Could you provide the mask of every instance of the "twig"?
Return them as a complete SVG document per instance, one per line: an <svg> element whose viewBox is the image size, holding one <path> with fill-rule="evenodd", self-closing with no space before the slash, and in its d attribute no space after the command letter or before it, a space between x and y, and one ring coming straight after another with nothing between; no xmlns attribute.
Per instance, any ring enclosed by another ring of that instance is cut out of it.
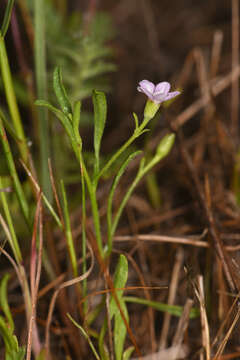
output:
<svg viewBox="0 0 240 360"><path fill-rule="evenodd" d="M163 235L149 234L144 234L142 235L140 234L136 236L129 235L123 236L116 236L114 237L114 241L124 242L129 241L139 241L169 243L181 244L184 245L200 247L208 248L211 246L206 241L202 241L195 238L190 238L176 237ZM229 252L234 252L240 249L240 245L229 245L223 247Z"/></svg>
<svg viewBox="0 0 240 360"><path fill-rule="evenodd" d="M193 300L191 299L187 299L187 300L184 307L183 312L180 319L178 323L177 329L172 342L172 346L175 347L175 346L181 348L181 347L185 333L186 330L189 324L189 315L193 304ZM175 360L176 359L179 353L179 351L177 348Z"/></svg>
<svg viewBox="0 0 240 360"><path fill-rule="evenodd" d="M207 103L211 101L211 99L209 98L205 98L205 95L194 102L181 113L178 115L173 123L173 125L176 129L180 127L184 124L200 111ZM240 66L238 66L232 71L228 74L218 80L212 80L210 83L210 87L211 95L215 97L218 95L228 87L231 85L232 81L237 81L240 75Z"/></svg>
<svg viewBox="0 0 240 360"><path fill-rule="evenodd" d="M210 360L210 339L209 328L206 311L205 301L204 292L203 277L199 275L197 279L197 287L194 288L195 292L200 304L200 313L202 332L202 341L206 354L206 360Z"/></svg>
<svg viewBox="0 0 240 360"><path fill-rule="evenodd" d="M52 317L55 305L59 292L63 289L78 283L88 277L92 271L94 264L94 258L92 249L90 245L88 245L91 255L91 264L87 272L80 276L71 280L62 283L54 293L50 303L48 314L46 327L45 334L45 338L46 358L48 360L50 360L50 334L49 332L52 319Z"/></svg>
<svg viewBox="0 0 240 360"><path fill-rule="evenodd" d="M222 47L223 37L223 33L221 30L217 30L214 34L212 50L211 56L210 69L210 74L209 74L211 79L215 77L217 75L219 67L220 58Z"/></svg>
<svg viewBox="0 0 240 360"><path fill-rule="evenodd" d="M176 254L176 260L173 269L170 287L169 289L168 304L173 306L176 295L180 274L180 270L182 266L183 262L184 254L183 249L179 248ZM171 316L172 315L166 312L164 315L164 317L161 335L160 339L159 350L163 350L166 346L167 338L170 325Z"/></svg>

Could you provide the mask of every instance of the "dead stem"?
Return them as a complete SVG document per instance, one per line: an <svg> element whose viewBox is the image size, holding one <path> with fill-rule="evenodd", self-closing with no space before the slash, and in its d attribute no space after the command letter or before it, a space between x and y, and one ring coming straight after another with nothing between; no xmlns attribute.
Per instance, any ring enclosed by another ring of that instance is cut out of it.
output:
<svg viewBox="0 0 240 360"><path fill-rule="evenodd" d="M182 267L184 258L184 254L183 250L180 248L177 250L175 263L173 267L172 275L170 284L169 289L168 301L166 302L170 305L173 305L175 300L176 294L178 288L178 284L180 276L180 271ZM159 345L159 350L165 349L166 347L171 318L171 314L170 314L166 312L164 315L163 325L162 328Z"/></svg>

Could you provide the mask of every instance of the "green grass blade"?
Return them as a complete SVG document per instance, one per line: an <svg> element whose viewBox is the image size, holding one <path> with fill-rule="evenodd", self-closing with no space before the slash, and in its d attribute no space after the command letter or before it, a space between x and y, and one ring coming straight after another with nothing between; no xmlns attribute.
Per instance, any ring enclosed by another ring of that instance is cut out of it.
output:
<svg viewBox="0 0 240 360"><path fill-rule="evenodd" d="M12 8L13 8L14 0L8 0L7 5L4 16L3 21L0 32L1 32L2 37L4 38L7 32L11 16Z"/></svg>
<svg viewBox="0 0 240 360"><path fill-rule="evenodd" d="M125 295L124 300L125 302L129 302L149 306L159 311L166 312L167 312L172 315L179 317L181 316L183 311L183 307L181 306L174 305L170 305L158 302L136 297L126 296ZM190 318L193 319L199 317L200 313L198 308L192 308L190 312Z"/></svg>
<svg viewBox="0 0 240 360"><path fill-rule="evenodd" d="M91 340L89 336L83 328L83 327L78 324L71 316L69 313L67 315L68 317L76 327L80 330L82 334L88 342L93 352L93 353L97 360L101 360Z"/></svg>
<svg viewBox="0 0 240 360"><path fill-rule="evenodd" d="M13 320L8 303L7 292L7 286L10 276L8 273L3 276L3 277L0 284L0 301L1 309L3 312L8 322L8 326L11 332L15 331L14 330L14 324Z"/></svg>
<svg viewBox="0 0 240 360"><path fill-rule="evenodd" d="M46 52L45 29L45 20L46 16L45 11L45 0L34 0L34 35L35 37L34 42L35 68L36 78L37 96L38 98L47 99L47 85ZM41 181L44 192L50 201L51 203L52 197L52 191L51 186L50 179L48 175L48 159L50 156L50 143L49 126L48 113L47 109L39 108L38 110L39 132L40 157L41 171Z"/></svg>

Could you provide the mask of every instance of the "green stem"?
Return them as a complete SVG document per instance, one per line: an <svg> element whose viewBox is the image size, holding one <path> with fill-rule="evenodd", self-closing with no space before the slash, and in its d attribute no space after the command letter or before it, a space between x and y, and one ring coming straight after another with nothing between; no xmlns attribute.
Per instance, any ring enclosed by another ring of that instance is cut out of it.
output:
<svg viewBox="0 0 240 360"><path fill-rule="evenodd" d="M86 236L86 200L85 185L84 172L83 174L82 164L80 164L81 170L81 175L82 195L82 252L83 264L82 266L83 274L87 271L86 252L87 241ZM85 298L87 294L87 279L85 279L84 278L82 287L83 291L83 297ZM83 305L84 312L86 315L87 311L87 301L85 301Z"/></svg>
<svg viewBox="0 0 240 360"><path fill-rule="evenodd" d="M4 38L0 35L0 63L2 74L3 82L5 90L9 110L13 123L17 136L19 140L18 144L19 150L24 161L26 162L28 158L28 148L22 124L14 90L12 78L9 63L7 54L5 44Z"/></svg>
<svg viewBox="0 0 240 360"><path fill-rule="evenodd" d="M130 186L125 195L118 209L117 213L115 217L112 225L110 238L108 243L112 243L112 239L116 230L118 224L123 211L128 200L138 184L145 174L153 168L160 160L158 157L155 157L142 169L139 170L133 182Z"/></svg>
<svg viewBox="0 0 240 360"><path fill-rule="evenodd" d="M9 171L12 178L17 197L21 208L25 219L27 224L30 225L29 218L29 209L28 204L26 200L25 195L20 182L18 176L12 154L3 125L1 118L0 121L0 134L4 152L6 158Z"/></svg>
<svg viewBox="0 0 240 360"><path fill-rule="evenodd" d="M6 218L9 229L11 236L11 241L10 245L12 249L15 259L19 266L22 260L22 256L21 252L17 238L14 227L7 200L6 195L4 191L0 191L0 196L3 208ZM0 188L2 189L4 186L2 179L2 177L0 177Z"/></svg>
<svg viewBox="0 0 240 360"><path fill-rule="evenodd" d="M78 275L77 260L76 253L72 236L72 234L68 206L66 193L63 181L62 179L60 183L61 184L61 188L63 199L63 207L65 223L65 230L67 242L68 249L74 277L77 277Z"/></svg>
<svg viewBox="0 0 240 360"><path fill-rule="evenodd" d="M89 194L91 205L95 230L96 240L99 252L102 257L102 259L104 255L102 241L101 232L100 217L98 207L96 192L96 188L92 183L88 173L83 159L81 150L76 141L72 138L71 138L74 151L79 162L81 170L85 179L87 187Z"/></svg>
<svg viewBox="0 0 240 360"><path fill-rule="evenodd" d="M104 167L102 168L97 177L96 186L97 184L97 183L100 178L110 167L119 157L134 141L137 138L144 132L144 129L148 123L148 122L152 119L148 117L144 117L144 119L142 123L141 123L139 127L137 127L132 135L122 146L110 159Z"/></svg>
<svg viewBox="0 0 240 360"><path fill-rule="evenodd" d="M34 0L35 28L35 43L34 41L36 79L37 93L38 98L47 100L47 82L46 59L46 53L45 30L45 0ZM40 153L41 171L43 191L51 202L52 196L52 191L51 186L50 179L48 175L48 159L50 155L50 143L49 132L48 113L47 109L43 108L38 108L39 129L40 149Z"/></svg>

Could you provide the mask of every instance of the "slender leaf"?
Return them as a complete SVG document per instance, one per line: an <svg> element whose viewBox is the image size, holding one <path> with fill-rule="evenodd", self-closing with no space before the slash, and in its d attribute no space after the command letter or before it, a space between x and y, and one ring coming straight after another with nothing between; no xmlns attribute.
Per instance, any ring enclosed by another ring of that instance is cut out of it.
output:
<svg viewBox="0 0 240 360"><path fill-rule="evenodd" d="M95 162L95 174L97 174L99 170L99 157L101 142L102 137L104 130L106 120L107 112L107 105L106 98L104 93L99 91L93 91L93 95L94 115L94 138Z"/></svg>
<svg viewBox="0 0 240 360"><path fill-rule="evenodd" d="M81 114L81 103L82 102L78 101L74 104L73 119L73 128L74 134L78 144L80 147L80 152L81 150L82 144L82 140L80 135L79 132L79 126Z"/></svg>
<svg viewBox="0 0 240 360"><path fill-rule="evenodd" d="M160 302L152 301L145 299L136 297L126 296L125 295L124 300L125 302L129 302L149 306L159 311L166 312L167 312L172 315L179 317L181 316L183 311L183 306L165 304ZM198 308L192 308L189 316L191 319L199 317L200 312Z"/></svg>
<svg viewBox="0 0 240 360"><path fill-rule="evenodd" d="M14 0L8 0L7 5L5 12L3 21L0 32L2 37L4 38L6 34L8 29L11 16L13 6L14 2Z"/></svg>
<svg viewBox="0 0 240 360"><path fill-rule="evenodd" d="M63 113L67 115L68 116L72 114L72 108L69 100L67 96L66 91L63 84L62 80L62 76L61 71L59 67L56 67L54 71L53 80L53 84L54 90L60 106L61 106Z"/></svg>
<svg viewBox="0 0 240 360"><path fill-rule="evenodd" d="M3 312L7 319L8 323L9 330L13 332L14 328L14 325L12 317L8 303L7 292L7 286L10 276L9 274L5 274L2 279L0 285L0 302L1 308Z"/></svg>
<svg viewBox="0 0 240 360"><path fill-rule="evenodd" d="M91 340L89 336L82 326L77 323L71 316L70 314L67 314L68 317L76 327L80 330L82 334L88 342L97 360L100 360L100 358Z"/></svg>
<svg viewBox="0 0 240 360"><path fill-rule="evenodd" d="M122 360L122 356L127 332L126 326L122 318L122 316L119 310L119 308L115 315L114 320L114 329L113 334L114 332L114 347L116 360ZM127 308L124 301L120 301L120 303L121 309L127 321L129 321Z"/></svg>
<svg viewBox="0 0 240 360"><path fill-rule="evenodd" d="M112 295L110 302L110 315L111 319L114 315L114 348L115 352L116 360L121 360L122 358L123 351L127 330L119 308L113 296ZM124 301L122 297L123 293L123 289L125 287L128 277L128 263L126 258L124 255L120 255L114 277L114 285L115 289L122 289L116 291L116 295L119 301L119 304L126 320L128 321L128 315L127 308Z"/></svg>
<svg viewBox="0 0 240 360"><path fill-rule="evenodd" d="M121 301L121 298L123 294L123 289L125 287L128 277L128 264L127 260L125 256L121 254L118 262L114 277L114 288L117 289L122 289L122 290L118 290L116 291L116 295L119 301ZM115 300L113 296L111 297L110 306L110 315L111 317L119 310Z"/></svg>
<svg viewBox="0 0 240 360"><path fill-rule="evenodd" d="M72 137L73 132L72 130L72 126L70 122L68 117L60 110L55 107L48 102L44 100L36 100L35 103L35 105L40 106L47 107L51 112L55 114L55 116L59 119L63 126L66 130L69 136Z"/></svg>
<svg viewBox="0 0 240 360"><path fill-rule="evenodd" d="M122 360L129 360L129 359L133 352L135 348L133 347L135 346L131 346L124 351Z"/></svg>

